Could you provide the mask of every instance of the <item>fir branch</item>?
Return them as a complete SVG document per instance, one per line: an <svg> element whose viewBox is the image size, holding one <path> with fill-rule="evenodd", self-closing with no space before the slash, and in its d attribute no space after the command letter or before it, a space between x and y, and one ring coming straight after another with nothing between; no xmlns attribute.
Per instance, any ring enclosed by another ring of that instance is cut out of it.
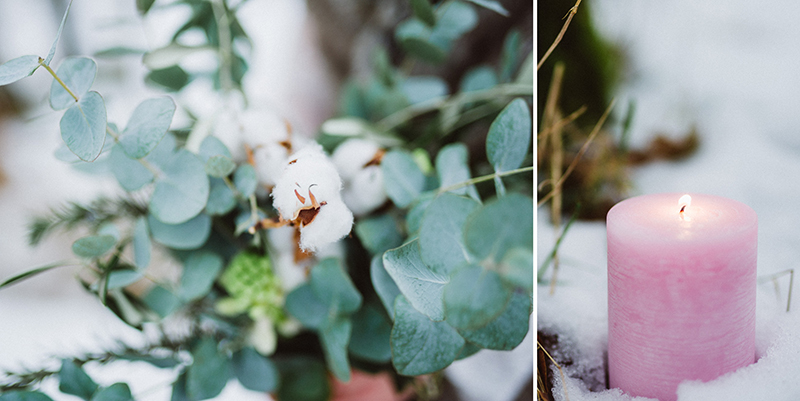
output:
<svg viewBox="0 0 800 401"><path fill-rule="evenodd" d="M61 207L52 209L48 215L35 217L29 226L28 241L31 246L36 246L49 234L58 229L69 230L81 224L85 224L90 228L94 230L107 223L121 217L138 217L147 213L147 206L142 202L131 197L120 197L116 198L106 197L101 197L86 205L75 202L69 202Z"/></svg>

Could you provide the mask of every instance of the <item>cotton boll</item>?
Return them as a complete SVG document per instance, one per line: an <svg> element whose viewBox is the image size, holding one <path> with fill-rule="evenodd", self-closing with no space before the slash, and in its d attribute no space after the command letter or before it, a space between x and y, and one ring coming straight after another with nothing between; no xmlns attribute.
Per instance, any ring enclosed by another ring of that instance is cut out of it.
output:
<svg viewBox="0 0 800 401"><path fill-rule="evenodd" d="M373 159L380 149L377 144L367 140L361 139L349 139L338 146L332 155L332 159L343 180L347 181L353 178L368 163Z"/></svg>
<svg viewBox="0 0 800 401"><path fill-rule="evenodd" d="M323 246L337 241L345 236L350 232L353 222L353 214L340 199L335 199L320 207L319 211L311 223L302 227L301 231L300 248L306 251L314 251Z"/></svg>
<svg viewBox="0 0 800 401"><path fill-rule="evenodd" d="M253 159L259 183L268 187L275 186L278 178L283 171L287 161L289 151L286 147L276 143L269 143L255 148L253 152Z"/></svg>
<svg viewBox="0 0 800 401"><path fill-rule="evenodd" d="M355 216L361 216L369 213L386 202L388 198L384 189L383 173L379 166L372 165L360 170L352 177L350 182L346 183L342 193L342 197L345 203Z"/></svg>
<svg viewBox="0 0 800 401"><path fill-rule="evenodd" d="M317 146L308 146L289 157L290 160L277 181L272 192L274 206L285 220L295 220L300 209L312 207L315 201L319 204L340 199L340 193L342 186L341 180L333 164L323 152L320 146L315 144Z"/></svg>

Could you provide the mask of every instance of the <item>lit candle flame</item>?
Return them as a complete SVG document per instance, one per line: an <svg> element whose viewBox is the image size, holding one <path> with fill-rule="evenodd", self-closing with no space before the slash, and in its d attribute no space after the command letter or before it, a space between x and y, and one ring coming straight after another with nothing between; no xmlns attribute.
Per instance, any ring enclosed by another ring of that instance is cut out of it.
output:
<svg viewBox="0 0 800 401"><path fill-rule="evenodd" d="M685 194L679 199L678 204L680 208L680 212L679 212L682 219L686 219L685 215L684 214L686 208L691 205L691 196L687 194Z"/></svg>

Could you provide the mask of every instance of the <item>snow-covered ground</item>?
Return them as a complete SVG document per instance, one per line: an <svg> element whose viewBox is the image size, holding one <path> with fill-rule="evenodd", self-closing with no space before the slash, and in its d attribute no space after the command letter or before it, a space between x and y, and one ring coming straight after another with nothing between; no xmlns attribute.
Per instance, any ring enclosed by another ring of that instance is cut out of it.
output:
<svg viewBox="0 0 800 401"><path fill-rule="evenodd" d="M643 147L656 131L680 136L695 125L702 141L699 150L690 158L680 162L658 162L636 169L632 176L635 187L632 195L666 192L699 192L727 197L743 202L755 210L759 218L758 271L759 279L796 267L800 256L800 181L800 73L800 27L796 22L800 3L790 1L760 2L741 0L726 2L697 1L645 2L634 0L599 0L591 3L594 22L603 36L622 47L629 59L626 81L618 91L618 105L633 99L637 106L631 133L631 147ZM604 223L575 222L562 243L559 284L553 297L546 286L538 286L538 329L558 333L561 344L573 351L569 356L577 362L565 371L604 383L603 361L607 340L606 232ZM757 323L756 343L759 362L707 383L685 382L678 389L678 401L729 400L800 400L800 304L794 301L788 314L786 310L789 275L778 278L778 291L772 281L759 282L757 298ZM594 392L586 390L597 383L568 377L564 384L556 371L555 399L616 401L633 399L616 389ZM545 209L538 211L538 264L542 263L557 238Z"/></svg>

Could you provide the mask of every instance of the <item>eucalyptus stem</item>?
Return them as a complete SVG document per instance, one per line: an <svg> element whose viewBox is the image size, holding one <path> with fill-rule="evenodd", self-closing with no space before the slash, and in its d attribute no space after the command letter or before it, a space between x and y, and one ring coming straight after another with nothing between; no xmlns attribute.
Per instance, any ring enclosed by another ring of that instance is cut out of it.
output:
<svg viewBox="0 0 800 401"><path fill-rule="evenodd" d="M45 68L63 88L74 98L75 102L79 102L79 99L57 75L51 68L50 66L43 62L45 60L40 57L39 60L39 65Z"/></svg>
<svg viewBox="0 0 800 401"><path fill-rule="evenodd" d="M230 23L226 9L225 10L224 0L216 0L211 2L213 12L217 22L219 46L218 48L220 61L219 75L220 83L223 93L230 92L233 87L232 68L232 63L231 56L232 52L231 45L231 36Z"/></svg>
<svg viewBox="0 0 800 401"><path fill-rule="evenodd" d="M441 189L438 192L439 194L450 191L471 185L486 181L492 180L498 178L516 174L533 171L533 166L526 167L520 168L499 173L495 173L470 179Z"/></svg>
<svg viewBox="0 0 800 401"><path fill-rule="evenodd" d="M441 109L453 103L468 103L495 99L499 97L524 96L533 96L533 87L529 85L513 84L502 84L489 89L462 93L455 96L444 96L431 99L405 108L386 117L376 124L380 131L389 131L418 116L437 110Z"/></svg>

